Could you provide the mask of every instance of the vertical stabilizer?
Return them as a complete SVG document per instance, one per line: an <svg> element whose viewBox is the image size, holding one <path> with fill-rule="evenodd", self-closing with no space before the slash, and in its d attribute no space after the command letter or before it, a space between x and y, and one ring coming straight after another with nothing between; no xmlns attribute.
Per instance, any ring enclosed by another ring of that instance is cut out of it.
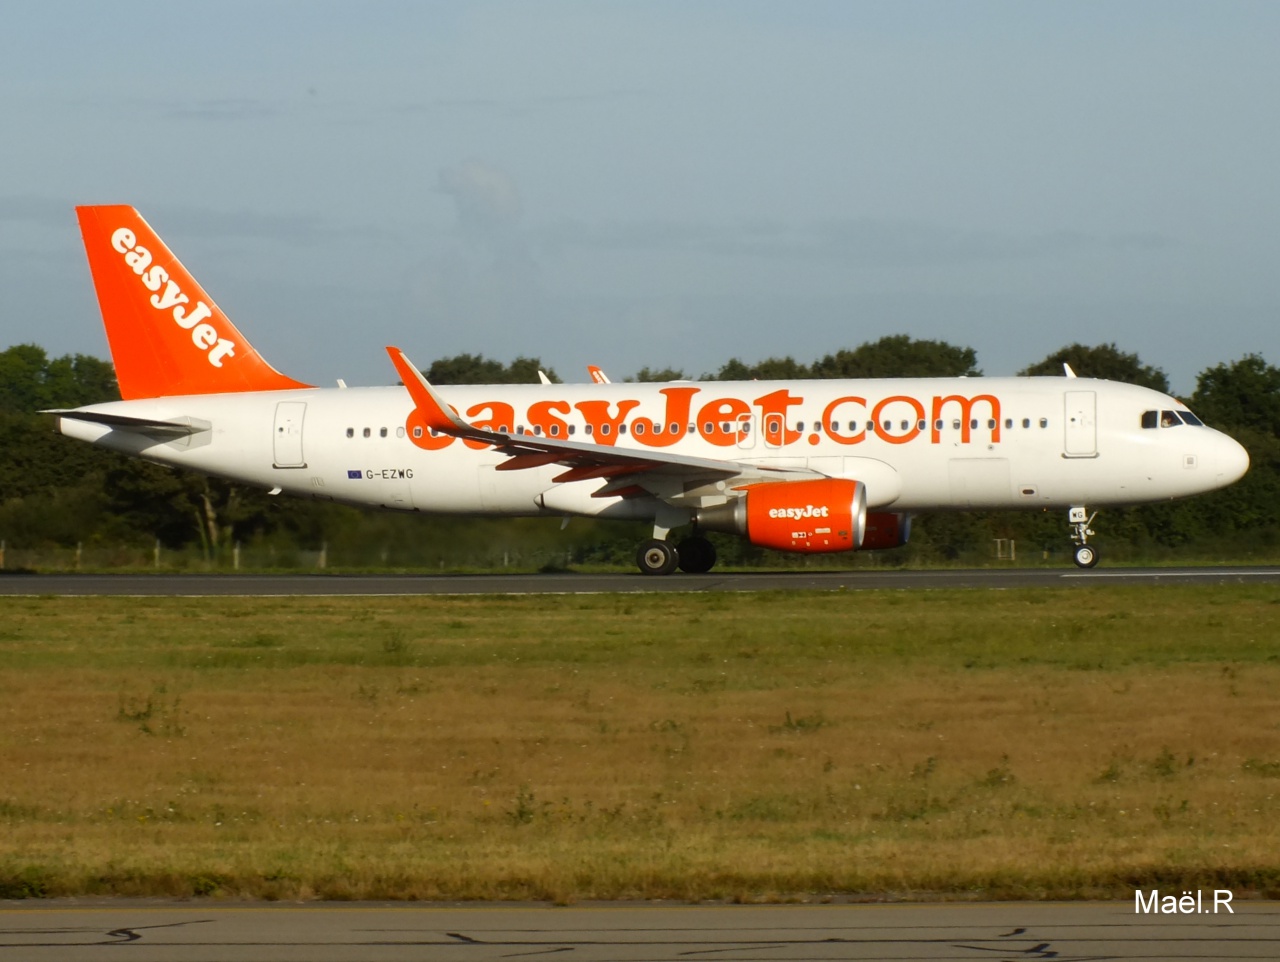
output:
<svg viewBox="0 0 1280 962"><path fill-rule="evenodd" d="M165 396L282 390L311 387L279 373L253 348L140 215L130 205L77 207L77 214L123 400Z"/></svg>

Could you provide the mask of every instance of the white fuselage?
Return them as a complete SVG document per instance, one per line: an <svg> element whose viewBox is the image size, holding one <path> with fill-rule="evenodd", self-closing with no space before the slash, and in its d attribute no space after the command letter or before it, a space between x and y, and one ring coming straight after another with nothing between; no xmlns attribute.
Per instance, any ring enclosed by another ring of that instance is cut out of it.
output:
<svg viewBox="0 0 1280 962"><path fill-rule="evenodd" d="M1018 508L1131 504L1183 497L1228 485L1243 474L1249 461L1242 447L1227 435L1191 421L1159 426L1159 412L1187 412L1179 401L1146 388L1093 379L1036 377L760 382L709 382L456 386L437 389L463 419L490 429L557 437L586 443L800 470L865 482L870 509L907 512L975 507ZM494 470L507 458L489 446L414 428L414 403L403 386L379 388L317 389L169 397L94 405L81 410L196 424L200 429L176 439L62 417L59 429L67 435L148 459L296 495L404 510L505 515L569 514L652 518L656 499L591 498L601 479L554 483L565 468L554 463L520 470ZM1143 427L1146 412L1157 412L1156 425Z"/></svg>

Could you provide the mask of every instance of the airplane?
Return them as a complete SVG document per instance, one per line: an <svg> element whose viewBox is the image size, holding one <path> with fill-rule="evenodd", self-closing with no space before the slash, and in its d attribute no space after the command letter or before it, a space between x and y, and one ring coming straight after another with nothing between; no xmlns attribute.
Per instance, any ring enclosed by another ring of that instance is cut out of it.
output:
<svg viewBox="0 0 1280 962"><path fill-rule="evenodd" d="M282 493L394 510L477 515L586 517L645 521L653 534L637 547L636 564L645 575L709 572L717 558L707 531L731 532L758 546L806 554L885 549L907 544L913 514L972 508L1066 510L1074 564L1087 569L1098 562L1091 508L1184 498L1231 484L1248 470L1249 455L1236 440L1202 423L1180 400L1142 386L1077 377L986 377L611 384L602 376L584 384L433 386L399 348L386 348L401 385L322 389L281 374L259 354L132 206L78 206L77 214L123 400L52 411L62 434L126 454ZM668 535L687 526L692 531L675 544Z"/></svg>

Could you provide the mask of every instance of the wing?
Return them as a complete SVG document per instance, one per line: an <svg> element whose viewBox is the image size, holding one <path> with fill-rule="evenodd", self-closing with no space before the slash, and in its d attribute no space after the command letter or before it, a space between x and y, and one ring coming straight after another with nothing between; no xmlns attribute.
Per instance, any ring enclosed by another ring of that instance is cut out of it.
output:
<svg viewBox="0 0 1280 962"><path fill-rule="evenodd" d="M446 405L422 374L398 348L387 346L388 353L426 425L437 432L489 444L509 459L495 466L497 471L518 470L557 464L567 468L552 480L559 483L601 478L607 483L593 495L599 497L651 494L672 504L698 499L705 493L725 498L719 482L745 483L820 477L818 473L796 468L769 468L733 460L710 459L634 448L621 448L526 434L517 435L478 428L467 423Z"/></svg>

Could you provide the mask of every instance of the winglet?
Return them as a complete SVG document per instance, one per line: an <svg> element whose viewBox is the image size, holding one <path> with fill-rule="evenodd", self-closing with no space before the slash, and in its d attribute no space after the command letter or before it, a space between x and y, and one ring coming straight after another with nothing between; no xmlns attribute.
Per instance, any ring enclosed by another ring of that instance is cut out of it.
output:
<svg viewBox="0 0 1280 962"><path fill-rule="evenodd" d="M1078 376L1067 362L1063 362L1064 376L1068 378L1075 378Z"/></svg>
<svg viewBox="0 0 1280 962"><path fill-rule="evenodd" d="M432 430L451 435L494 443L505 441L506 435L482 430L465 422L444 403L435 390L416 367L398 347L386 346L387 352L426 426Z"/></svg>
<svg viewBox="0 0 1280 962"><path fill-rule="evenodd" d="M610 380L601 368L595 365L588 365L588 372L593 382L599 384L610 384Z"/></svg>

